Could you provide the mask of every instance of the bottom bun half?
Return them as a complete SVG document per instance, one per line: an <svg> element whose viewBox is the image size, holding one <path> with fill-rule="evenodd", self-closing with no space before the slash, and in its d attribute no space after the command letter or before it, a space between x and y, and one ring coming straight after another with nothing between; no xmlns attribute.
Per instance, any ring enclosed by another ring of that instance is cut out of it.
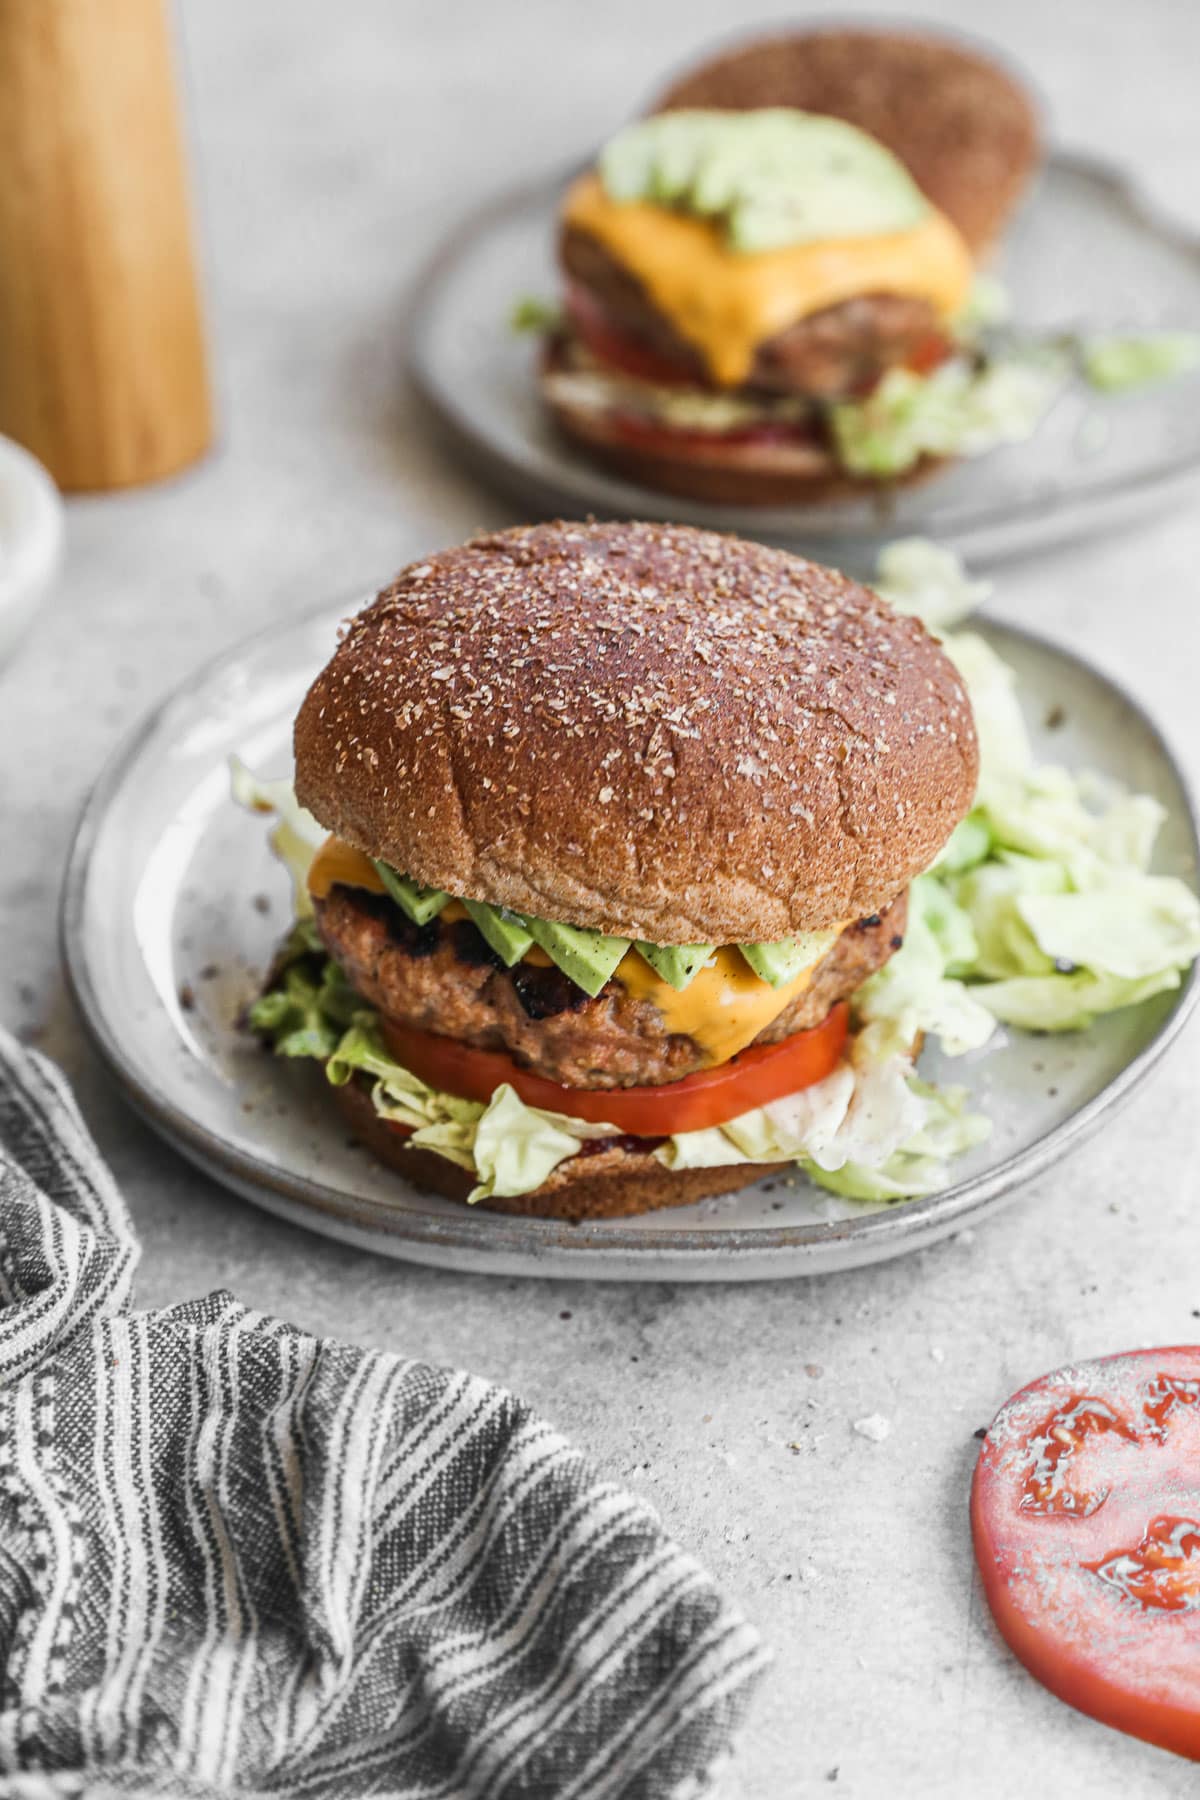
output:
<svg viewBox="0 0 1200 1800"><path fill-rule="evenodd" d="M621 1144L581 1154L561 1163L539 1188L523 1195L493 1198L477 1203L489 1210L518 1215L558 1219L573 1223L626 1216L693 1203L701 1199L740 1190L790 1165L768 1164L673 1171L663 1167L650 1152L631 1149ZM368 1089L352 1081L332 1092L355 1137L373 1154L413 1184L463 1202L475 1184L470 1173L434 1152L416 1148L376 1114Z"/></svg>

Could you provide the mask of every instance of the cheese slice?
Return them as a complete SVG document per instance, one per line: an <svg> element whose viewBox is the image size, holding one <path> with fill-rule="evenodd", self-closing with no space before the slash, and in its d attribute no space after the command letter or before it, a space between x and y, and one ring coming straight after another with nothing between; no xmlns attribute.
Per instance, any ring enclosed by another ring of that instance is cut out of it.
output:
<svg viewBox="0 0 1200 1800"><path fill-rule="evenodd" d="M689 1035L701 1046L713 1066L728 1060L744 1049L783 1012L806 987L827 951L822 951L811 964L783 986L772 987L755 974L734 945L717 949L710 965L701 969L683 991L677 990L659 976L635 949L628 952L616 971L616 979L635 997L652 1002L662 1015L668 1033Z"/></svg>
<svg viewBox="0 0 1200 1800"><path fill-rule="evenodd" d="M309 868L307 879L308 891L313 898L324 899L335 884L362 888L381 893L386 892L385 886L371 859L336 836L329 836L319 848Z"/></svg>
<svg viewBox="0 0 1200 1800"><path fill-rule="evenodd" d="M367 889L373 892L386 893L386 887L371 858L332 834L319 848L309 868L307 879L308 891L314 899L325 899L334 884ZM446 924L469 917L466 909L459 900L451 899L440 910L438 915Z"/></svg>
<svg viewBox="0 0 1200 1800"><path fill-rule="evenodd" d="M747 382L759 347L805 317L846 300L872 293L927 299L944 318L956 312L965 301L974 275L970 252L954 225L935 209L909 230L880 236L806 242L755 255L730 250L715 223L644 202L621 203L610 198L597 174L587 174L575 181L564 201L563 220L599 241L622 266L638 278L657 310L702 354L714 382L731 388Z"/></svg>

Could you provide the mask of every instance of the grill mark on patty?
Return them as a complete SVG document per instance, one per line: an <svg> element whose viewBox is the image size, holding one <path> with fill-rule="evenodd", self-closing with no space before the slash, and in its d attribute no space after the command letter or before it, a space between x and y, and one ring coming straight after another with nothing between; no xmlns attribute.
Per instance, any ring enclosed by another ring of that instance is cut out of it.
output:
<svg viewBox="0 0 1200 1800"><path fill-rule="evenodd" d="M541 1021L566 1012L579 1012L588 1002L589 996L557 967L547 967L518 962L508 973L521 1008L530 1020Z"/></svg>
<svg viewBox="0 0 1200 1800"><path fill-rule="evenodd" d="M473 922L468 919L459 919L452 922L444 927L450 947L457 960L466 966L474 968L487 967L503 970L506 966L503 960L489 945Z"/></svg>
<svg viewBox="0 0 1200 1800"><path fill-rule="evenodd" d="M524 1067L567 1086L596 1088L665 1085L711 1065L705 1052L691 1036L666 1031L662 1015L652 1002L635 996L614 978L592 999L555 968L522 962L509 971L493 956L482 957L459 921L414 928L385 896L336 885L325 899L316 901L316 920L325 944L367 1002L406 1026L481 1048L503 1051ZM846 997L891 954L891 942L905 927L906 894L885 911L846 928L816 968L807 984L754 1042L772 1043L820 1023L837 1001Z"/></svg>
<svg viewBox="0 0 1200 1800"><path fill-rule="evenodd" d="M436 918L421 927L412 921L388 895L364 888L347 889L343 887L342 892L353 892L359 909L383 926L390 941L412 958L421 959L433 956L443 940L443 927Z"/></svg>

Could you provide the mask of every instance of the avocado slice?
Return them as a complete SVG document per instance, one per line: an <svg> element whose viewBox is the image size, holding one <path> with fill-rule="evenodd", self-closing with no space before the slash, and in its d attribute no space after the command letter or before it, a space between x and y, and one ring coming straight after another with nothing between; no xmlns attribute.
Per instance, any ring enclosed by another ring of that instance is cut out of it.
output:
<svg viewBox="0 0 1200 1800"><path fill-rule="evenodd" d="M680 991L685 989L712 955L715 947L711 945L676 945L660 946L638 940L636 944L637 950L656 972L674 988Z"/></svg>
<svg viewBox="0 0 1200 1800"><path fill-rule="evenodd" d="M732 251L744 254L765 253L799 243L909 231L929 214L929 203L902 163L877 141L845 121L787 108L762 108L739 112L698 109L655 115L624 128L602 150L598 167L605 190L617 203L646 202L714 221Z"/></svg>
<svg viewBox="0 0 1200 1800"><path fill-rule="evenodd" d="M686 205L695 183L699 159L704 153L707 133L703 122L698 125L694 115L662 115L662 127L653 150L648 175L652 198L660 204L669 205L681 202Z"/></svg>
<svg viewBox="0 0 1200 1800"><path fill-rule="evenodd" d="M836 931L805 932L793 938L779 941L744 944L739 946L743 956L756 975L773 987L779 987L793 980L823 956L839 935Z"/></svg>
<svg viewBox="0 0 1200 1800"><path fill-rule="evenodd" d="M384 862L373 859L375 867L389 895L415 925L424 926L439 914L448 902L449 896L443 891L426 887L397 872Z"/></svg>
<svg viewBox="0 0 1200 1800"><path fill-rule="evenodd" d="M591 997L598 995L630 947L630 939L610 937L587 929L526 917L521 921L534 941L548 954L557 967Z"/></svg>
<svg viewBox="0 0 1200 1800"><path fill-rule="evenodd" d="M602 182L611 198L620 203L631 203L649 199L658 185L655 151L657 147L646 135L625 131L617 134L603 150L600 165Z"/></svg>
<svg viewBox="0 0 1200 1800"><path fill-rule="evenodd" d="M464 898L462 903L479 931L489 946L503 961L510 968L522 958L535 941L516 914L484 902Z"/></svg>

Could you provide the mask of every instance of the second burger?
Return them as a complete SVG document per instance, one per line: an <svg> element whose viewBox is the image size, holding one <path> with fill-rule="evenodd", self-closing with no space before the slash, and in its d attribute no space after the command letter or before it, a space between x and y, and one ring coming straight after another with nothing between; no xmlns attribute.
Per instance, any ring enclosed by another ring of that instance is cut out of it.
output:
<svg viewBox="0 0 1200 1800"><path fill-rule="evenodd" d="M684 110L659 114L624 128L570 188L561 208L559 251L566 284L561 315L546 336L540 375L542 396L560 430L586 453L645 486L717 505L795 505L853 496L880 483L919 478L947 460L1029 436L1057 389L1048 371L1027 357L986 355L970 317L978 302L972 253L954 222L924 195L896 155L845 120L777 106L751 111Z"/></svg>

